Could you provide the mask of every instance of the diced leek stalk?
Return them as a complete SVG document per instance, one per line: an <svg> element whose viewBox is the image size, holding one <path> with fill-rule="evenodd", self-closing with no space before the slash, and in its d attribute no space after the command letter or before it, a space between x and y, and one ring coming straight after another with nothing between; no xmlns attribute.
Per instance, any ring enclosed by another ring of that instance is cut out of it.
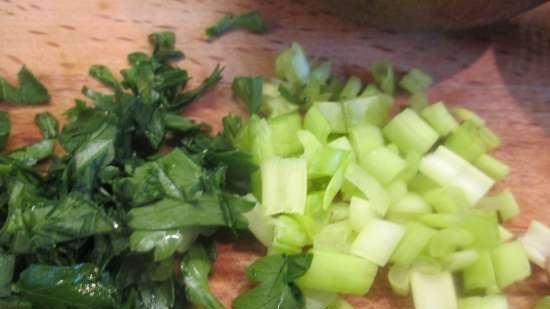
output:
<svg viewBox="0 0 550 309"><path fill-rule="evenodd" d="M258 203L253 209L248 212L244 214L248 222L248 228L253 235L266 247L270 247L272 243L274 235L274 228L273 219L267 215L261 205Z"/></svg>
<svg viewBox="0 0 550 309"><path fill-rule="evenodd" d="M365 156L368 152L384 145L384 140L381 132L379 128L375 126L367 124L356 126L350 129L349 134L350 141L357 158L361 158Z"/></svg>
<svg viewBox="0 0 550 309"><path fill-rule="evenodd" d="M389 183L401 172L406 168L406 162L401 157L390 150L386 147L380 147L370 151L363 156L359 158L360 164L364 169L384 185Z"/></svg>
<svg viewBox="0 0 550 309"><path fill-rule="evenodd" d="M535 220L531 222L531 223L527 231L524 235L519 238L525 249L527 255L530 261L542 268L546 267L546 262L550 257L550 228L539 222Z"/></svg>
<svg viewBox="0 0 550 309"><path fill-rule="evenodd" d="M425 273L418 271L413 271L411 275L411 286L415 308L416 309L457 309L457 300L456 293L452 276L449 272L431 273Z"/></svg>
<svg viewBox="0 0 550 309"><path fill-rule="evenodd" d="M333 133L346 133L346 126L344 114L343 109L341 104L337 102L319 102L314 105L319 111L326 119L330 125L331 131Z"/></svg>
<svg viewBox="0 0 550 309"><path fill-rule="evenodd" d="M353 151L351 144L348 138L344 136L338 138L333 140L329 143L328 144L329 147L336 149L348 151L350 152Z"/></svg>
<svg viewBox="0 0 550 309"><path fill-rule="evenodd" d="M303 149L301 144L298 138L297 134L301 129L302 123L301 115L296 112L285 114L270 118L268 122L271 132L272 141L275 155L285 157L291 155L300 153Z"/></svg>
<svg viewBox="0 0 550 309"><path fill-rule="evenodd" d="M483 297L475 296L461 299L460 298L458 302L459 306L458 309L508 309L508 303L506 297L503 295L489 295Z"/></svg>
<svg viewBox="0 0 550 309"><path fill-rule="evenodd" d="M391 142L397 145L402 152L406 153L410 151L416 151L421 154L425 153L435 144L439 137L438 133L433 129L415 112L411 109L407 108L393 118L383 129L384 136Z"/></svg>
<svg viewBox="0 0 550 309"><path fill-rule="evenodd" d="M330 213L330 222L338 222L343 220L347 220L349 218L350 208L348 204L341 202L337 202L339 203L335 203L331 206Z"/></svg>
<svg viewBox="0 0 550 309"><path fill-rule="evenodd" d="M290 216L286 215L281 215L273 220L274 226L274 236L271 248L274 252L289 254L296 254L301 252L301 248L308 244L310 241L306 232L299 222Z"/></svg>
<svg viewBox="0 0 550 309"><path fill-rule="evenodd" d="M429 251L431 256L435 258L441 258L446 256L452 253L458 248L463 248L470 245L475 241L471 233L467 230L459 228L449 228L438 231L431 240L430 245Z"/></svg>
<svg viewBox="0 0 550 309"><path fill-rule="evenodd" d="M358 197L352 197L349 208L349 218L351 227L355 232L359 233L367 223L369 221L376 217L375 213L368 201Z"/></svg>
<svg viewBox="0 0 550 309"><path fill-rule="evenodd" d="M304 118L304 129L305 129L315 135L319 141L323 143L326 142L328 137L331 132L331 125L329 121L320 111L318 107L314 104L307 112Z"/></svg>
<svg viewBox="0 0 550 309"><path fill-rule="evenodd" d="M477 291L483 291L487 293L496 293L500 291L496 278L492 259L490 251L482 250L478 251L479 257L473 264L465 268L463 272L463 287L466 292Z"/></svg>
<svg viewBox="0 0 550 309"><path fill-rule="evenodd" d="M312 250L313 258L310 267L305 274L296 281L297 285L302 288L337 293L345 293L357 295L363 295L367 293L372 285L377 272L377 266L363 258L345 254L316 250Z"/></svg>
<svg viewBox="0 0 550 309"><path fill-rule="evenodd" d="M293 43L290 48L284 51L277 57L275 67L277 76L285 79L289 81L294 84L304 84L307 82L310 72L310 66L307 58L304 51L300 45L296 43Z"/></svg>
<svg viewBox="0 0 550 309"><path fill-rule="evenodd" d="M520 210L516 200L510 189L507 188L498 194L493 196L489 196L482 198L478 204L478 207L498 210L499 215L502 221L506 221L515 217L519 214Z"/></svg>
<svg viewBox="0 0 550 309"><path fill-rule="evenodd" d="M456 128L457 128L459 124L443 103L442 101L437 103L433 104L426 107L421 111L421 115L435 131L437 131L441 137L446 136Z"/></svg>
<svg viewBox="0 0 550 309"><path fill-rule="evenodd" d="M339 98L341 100L349 100L357 97L359 94L363 86L362 84L362 80L355 76L351 76L348 80L341 92L340 91Z"/></svg>
<svg viewBox="0 0 550 309"><path fill-rule="evenodd" d="M550 309L550 296L547 296L538 301L538 302L534 309Z"/></svg>
<svg viewBox="0 0 550 309"><path fill-rule="evenodd" d="M334 293L330 293L312 290L306 289L302 291L304 297L305 303L304 309L325 309L332 303L337 299L337 295Z"/></svg>
<svg viewBox="0 0 550 309"><path fill-rule="evenodd" d="M497 282L500 288L504 288L514 283L522 280L531 275L531 268L525 250L519 241L502 244L500 245L492 251L492 258Z"/></svg>
<svg viewBox="0 0 550 309"><path fill-rule="evenodd" d="M379 87L385 94L393 95L395 91L395 75L393 65L388 61L383 60L378 62L373 63L370 67L370 71Z"/></svg>
<svg viewBox="0 0 550 309"><path fill-rule="evenodd" d="M452 109L452 114L460 120L463 121L471 121L475 123L476 125L480 126L484 126L485 124L485 120L474 112L466 108L462 107L456 107Z"/></svg>
<svg viewBox="0 0 550 309"><path fill-rule="evenodd" d="M350 223L346 220L324 226L321 230L315 237L313 243L313 248L317 250L334 252L343 253L349 253L349 250L353 235L351 230Z"/></svg>
<svg viewBox="0 0 550 309"><path fill-rule="evenodd" d="M446 186L435 189L429 191L424 194L424 198L427 203L431 205L436 212L441 213L450 213L460 211L464 211L472 206L468 201L463 191L456 187L450 186Z"/></svg>
<svg viewBox="0 0 550 309"><path fill-rule="evenodd" d="M446 256L442 258L442 264L444 269L448 271L453 272L460 271L470 266L476 262L479 257L478 251L471 250L467 250L459 251L451 253Z"/></svg>
<svg viewBox="0 0 550 309"><path fill-rule="evenodd" d="M379 219L373 219L368 221L351 246L350 252L358 256L360 256L380 266L385 266L389 260L399 243L405 233L405 229L400 225L387 221Z"/></svg>
<svg viewBox="0 0 550 309"><path fill-rule="evenodd" d="M392 262L397 264L408 265L412 264L415 259L420 255L422 251L428 244L437 231L418 222L411 222L407 224L404 235L397 247L391 258Z"/></svg>
<svg viewBox="0 0 550 309"><path fill-rule="evenodd" d="M419 168L422 173L427 176L435 182L442 186L454 186L462 189L470 203L475 204L485 195L494 184L494 180L490 178L468 162L444 146L439 146L436 151L425 156L422 160Z"/></svg>
<svg viewBox="0 0 550 309"><path fill-rule="evenodd" d="M415 193L407 193L398 201L390 205L387 215L388 219L398 222L407 222L411 220L415 220L423 215L431 213L432 209L424 200L421 196Z"/></svg>
<svg viewBox="0 0 550 309"><path fill-rule="evenodd" d="M428 97L427 97L426 93L422 92L417 92L419 93L414 93L410 98L408 102L408 107L417 112L420 112L429 105Z"/></svg>
<svg viewBox="0 0 550 309"><path fill-rule="evenodd" d="M261 166L262 186L262 204L265 210L268 215L274 215L284 213L289 213L304 214L307 191L307 169L305 159L285 159L273 157L262 162Z"/></svg>
<svg viewBox="0 0 550 309"><path fill-rule="evenodd" d="M410 291L410 270L409 266L401 264L395 264L390 267L388 273L388 280L390 284L392 291L398 295L403 296L407 296Z"/></svg>
<svg viewBox="0 0 550 309"><path fill-rule="evenodd" d="M501 242L506 242L511 240L514 239L515 235L510 231L504 227L500 225L499 226L498 228L499 232L499 238ZM550 249L550 241L548 244ZM549 254L550 256L550 252L549 250ZM529 252L528 255L529 257ZM526 250L527 252L527 249Z"/></svg>
<svg viewBox="0 0 550 309"><path fill-rule="evenodd" d="M412 93L424 92L430 87L433 82L432 77L423 71L419 69L413 68L401 79L400 83L400 87Z"/></svg>
<svg viewBox="0 0 550 309"><path fill-rule="evenodd" d="M354 307L345 300L341 298L339 298L330 304L326 309L354 309Z"/></svg>
<svg viewBox="0 0 550 309"><path fill-rule="evenodd" d="M467 160L471 162L477 159L481 155L487 152L489 148L482 137L480 128L473 121L465 121L451 133L445 142L445 146L452 151Z"/></svg>
<svg viewBox="0 0 550 309"><path fill-rule="evenodd" d="M342 104L346 125L348 128L352 128L357 125L364 124L369 124L379 126L386 122L387 117L393 104L393 98L383 94L365 97L361 97L344 101L343 100Z"/></svg>
<svg viewBox="0 0 550 309"><path fill-rule="evenodd" d="M396 180L398 181L393 181L393 182L386 186L386 191L389 196L392 203L394 203L402 199L408 192L407 185L404 181L400 180Z"/></svg>
<svg viewBox="0 0 550 309"><path fill-rule="evenodd" d="M345 179L352 183L354 185L360 190L370 203L374 210L378 215L384 217L387 211L390 201L389 197L380 183L373 177L366 172L359 166L354 163L350 163L345 172Z"/></svg>
<svg viewBox="0 0 550 309"><path fill-rule="evenodd" d="M509 173L510 169L507 165L488 154L482 154L476 159L474 163L476 167L477 167L482 171L493 179L497 181L504 179Z"/></svg>

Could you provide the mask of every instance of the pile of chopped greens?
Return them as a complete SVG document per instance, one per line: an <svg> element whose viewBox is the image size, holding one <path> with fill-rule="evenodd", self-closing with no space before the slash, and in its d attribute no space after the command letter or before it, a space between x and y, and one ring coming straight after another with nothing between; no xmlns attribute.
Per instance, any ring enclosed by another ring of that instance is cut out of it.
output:
<svg viewBox="0 0 550 309"><path fill-rule="evenodd" d="M212 237L220 227L236 231L248 227L243 215L254 205L239 195L248 191L248 174L257 168L249 155L233 148L233 140L241 125L238 117L228 116L223 121L225 131L215 136L209 135L207 126L180 115L183 109L221 80L222 68L216 67L208 78L196 89L184 90L189 79L188 72L173 63L183 58L183 53L175 49L175 36L171 32L150 34L149 40L153 48L152 55L136 52L128 55L129 67L121 71L121 81L105 66L93 65L89 74L110 89L110 94L83 87L82 92L91 101L76 100L76 105L65 113L68 121L60 132L57 120L49 113L38 114L34 120L44 136L42 141L0 154L0 308L68 309L77 308L116 309L183 308L190 303L203 305L208 308L223 308L208 289L207 281L215 255ZM15 87L0 78L0 100L20 104L39 104L48 100L47 91L27 69L23 68L19 74L20 88ZM2 113L0 117L0 145L5 146L11 129L8 114ZM62 149L61 154L53 150L58 143Z"/></svg>

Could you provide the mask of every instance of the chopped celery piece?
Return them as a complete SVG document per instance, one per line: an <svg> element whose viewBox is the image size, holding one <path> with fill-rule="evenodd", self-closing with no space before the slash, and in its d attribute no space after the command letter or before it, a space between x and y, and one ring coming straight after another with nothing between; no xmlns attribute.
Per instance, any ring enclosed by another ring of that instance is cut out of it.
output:
<svg viewBox="0 0 550 309"><path fill-rule="evenodd" d="M464 219L463 215L454 213L436 213L434 214L425 214L418 217L418 221L427 225L434 228L440 229L452 227L457 226L462 223Z"/></svg>
<svg viewBox="0 0 550 309"><path fill-rule="evenodd" d="M346 133L347 130L345 120L342 104L337 102L319 102L314 105L322 115L327 120L330 125L331 133Z"/></svg>
<svg viewBox="0 0 550 309"><path fill-rule="evenodd" d="M482 126L481 128L480 126L479 133L481 138L490 151L500 146L501 142L500 137L490 129L486 126Z"/></svg>
<svg viewBox="0 0 550 309"><path fill-rule="evenodd" d="M314 78L318 80L322 85L326 84L330 76L331 72L332 66L330 62L324 62L314 67L311 72L310 78Z"/></svg>
<svg viewBox="0 0 550 309"><path fill-rule="evenodd" d="M365 156L368 152L384 145L384 140L381 131L378 127L367 124L356 126L349 130L349 138L352 146L357 158L361 158Z"/></svg>
<svg viewBox="0 0 550 309"><path fill-rule="evenodd" d="M377 219L373 219L368 221L351 246L350 252L358 256L360 256L380 266L385 266L405 233L405 229L400 225L388 221Z"/></svg>
<svg viewBox="0 0 550 309"><path fill-rule="evenodd" d="M363 195L362 191L349 181L345 179L341 187L341 196L342 200L346 201L350 201L352 197L360 197L365 198L364 193Z"/></svg>
<svg viewBox="0 0 550 309"><path fill-rule="evenodd" d="M348 138L344 136L338 138L333 140L329 143L328 142L328 146L336 149L345 150L350 152L353 151L351 144Z"/></svg>
<svg viewBox="0 0 550 309"><path fill-rule="evenodd" d="M482 171L493 179L497 181L504 179L509 173L510 169L507 165L488 154L481 154L474 162L475 166L477 167Z"/></svg>
<svg viewBox="0 0 550 309"><path fill-rule="evenodd" d="M298 110L298 106L290 102L285 98L281 96L273 97L268 96L264 96L262 102L261 109L261 113L270 116L268 117L273 117L297 111Z"/></svg>
<svg viewBox="0 0 550 309"><path fill-rule="evenodd" d="M409 108L417 112L421 112L423 109L429 105L428 97L427 97L426 93L422 92L417 92L419 93L414 93L410 98L407 104Z"/></svg>
<svg viewBox="0 0 550 309"><path fill-rule="evenodd" d="M454 186L462 189L470 203L475 204L486 194L493 185L494 181L468 162L444 146L439 146L436 151L425 156L422 160L419 168L421 172L430 178L435 182L442 186Z"/></svg>
<svg viewBox="0 0 550 309"><path fill-rule="evenodd" d="M286 215L281 215L273 220L274 228L274 236L272 245L270 249L274 250L275 252L289 254L296 254L301 252L301 248L308 244L310 241L305 230L303 228L299 222L290 216Z"/></svg>
<svg viewBox="0 0 550 309"><path fill-rule="evenodd" d="M425 201L432 206L435 211L439 213L445 213L461 211L468 209L472 206L466 198L465 194L462 190L456 187L450 186L445 186L435 189L431 190L425 193L424 196Z"/></svg>
<svg viewBox="0 0 550 309"><path fill-rule="evenodd" d="M303 214L305 210L305 206L307 191L307 169L305 159L285 159L273 157L264 161L261 166L262 196L262 204L268 215L274 215L284 213L290 213Z"/></svg>
<svg viewBox="0 0 550 309"><path fill-rule="evenodd" d="M370 71L379 87L385 94L393 95L395 91L395 75L394 71L393 66L389 61L383 60L373 63L370 67Z"/></svg>
<svg viewBox="0 0 550 309"><path fill-rule="evenodd" d="M407 296L410 291L410 271L409 266L401 264L396 264L391 266L388 272L388 281L393 292L401 296Z"/></svg>
<svg viewBox="0 0 550 309"><path fill-rule="evenodd" d="M343 161L342 161L340 165L329 182L326 188L325 193L323 197L323 209L328 209L334 199L338 193L340 191L345 180L345 175L348 168L349 162L349 156Z"/></svg>
<svg viewBox="0 0 550 309"><path fill-rule="evenodd" d="M396 264L409 265L419 256L423 249L427 246L431 239L437 231L420 223L415 222L411 222L406 225L405 234L399 243L391 258L391 261Z"/></svg>
<svg viewBox="0 0 550 309"><path fill-rule="evenodd" d="M322 114L317 106L313 105L308 111L305 116L304 121L304 128L316 136L319 141L323 143L326 142L328 137L331 132L331 125L328 119Z"/></svg>
<svg viewBox="0 0 550 309"><path fill-rule="evenodd" d="M476 291L480 290L489 293L495 293L500 291L496 279L491 253L485 250L478 251L479 257L473 264L465 268L463 272L463 287L466 292Z"/></svg>
<svg viewBox="0 0 550 309"><path fill-rule="evenodd" d="M310 268L303 276L296 280L297 285L302 288L338 293L345 293L357 295L363 295L368 292L373 282L377 272L377 266L374 264L362 258L350 255L338 253L312 250L313 257Z"/></svg>
<svg viewBox="0 0 550 309"><path fill-rule="evenodd" d="M508 303L505 295L489 295L482 297L477 296L459 299L458 304L459 305L458 309L508 309Z"/></svg>
<svg viewBox="0 0 550 309"><path fill-rule="evenodd" d="M550 296L545 296L547 297L544 297L540 300L538 302L534 309L550 309Z"/></svg>
<svg viewBox="0 0 550 309"><path fill-rule="evenodd" d="M328 222L330 217L330 213L322 208L322 202L324 194L324 191L313 192L308 194L306 198L306 207L304 215L311 218L320 225L324 225Z"/></svg>
<svg viewBox="0 0 550 309"><path fill-rule="evenodd" d="M266 247L270 247L272 243L274 235L274 228L273 219L265 214L263 207L259 203L254 208L248 212L244 214L248 222L248 227L251 233Z"/></svg>
<svg viewBox="0 0 550 309"><path fill-rule="evenodd" d="M451 253L442 259L443 268L448 271L453 272L460 271L472 265L476 262L479 257L478 251L472 250L462 250L464 251L459 251Z"/></svg>
<svg viewBox="0 0 550 309"><path fill-rule="evenodd" d="M463 121L471 121L475 123L476 125L480 126L484 126L485 124L485 120L474 112L466 108L461 107L457 107L452 109L452 113L460 120Z"/></svg>
<svg viewBox="0 0 550 309"><path fill-rule="evenodd" d="M367 123L372 125L379 126L385 123L393 103L393 98L383 94L373 96L354 98L356 99L347 100L342 102L343 110L347 128L353 128L354 126Z"/></svg>
<svg viewBox="0 0 550 309"><path fill-rule="evenodd" d="M490 150L482 138L480 132L480 127L471 121L465 121L451 133L445 142L445 146L452 151L467 160L471 162L478 158L478 157L483 154Z"/></svg>
<svg viewBox="0 0 550 309"><path fill-rule="evenodd" d="M415 259L411 267L413 270L418 271L424 273L430 273L435 274L440 273L443 269L440 262L436 259L430 257L424 256L420 256L416 259Z"/></svg>
<svg viewBox="0 0 550 309"><path fill-rule="evenodd" d="M276 60L275 68L277 76L281 78L289 81L294 84L304 84L308 79L310 72L310 66L307 58L304 51L300 45L296 43L292 43L291 47L280 53Z"/></svg>
<svg viewBox="0 0 550 309"><path fill-rule="evenodd" d="M406 183L405 182L401 180L396 180L398 181L393 181L393 182L386 186L386 191L390 198L391 202L395 203L396 202L402 199L407 193L408 192Z"/></svg>
<svg viewBox="0 0 550 309"><path fill-rule="evenodd" d="M504 227L500 225L499 226L498 228L499 232L499 240L502 242L506 242L511 240L515 238L514 234ZM549 244L550 246L550 243Z"/></svg>
<svg viewBox="0 0 550 309"><path fill-rule="evenodd" d="M345 86L345 82L343 78L339 76L332 76L329 80L329 82L327 86L326 92L328 96L328 100L337 100L339 97L340 93L344 87Z"/></svg>
<svg viewBox="0 0 550 309"><path fill-rule="evenodd" d="M422 194L439 187L439 185L425 175L421 173L417 173L415 176L408 181L408 189L411 191L416 192Z"/></svg>
<svg viewBox="0 0 550 309"><path fill-rule="evenodd" d="M351 76L348 80L341 92L340 91L339 98L341 100L349 100L357 97L359 94L363 86L362 84L362 80L355 76Z"/></svg>
<svg viewBox="0 0 550 309"><path fill-rule="evenodd" d="M270 118L268 122L271 132L272 141L274 149L275 155L283 157L299 153L303 150L297 134L301 129L302 124L302 119L300 114L296 112L285 114Z"/></svg>
<svg viewBox="0 0 550 309"><path fill-rule="evenodd" d="M417 68L413 68L402 78L399 84L401 88L406 90L411 93L415 93L424 92L430 87L433 82L432 77L423 71Z"/></svg>
<svg viewBox="0 0 550 309"><path fill-rule="evenodd" d="M402 152L406 153L410 151L416 151L421 154L425 153L435 144L439 137L438 133L429 126L423 119L419 117L417 113L412 110L407 108L393 118L383 129L384 136L389 139L392 143L396 144Z"/></svg>
<svg viewBox="0 0 550 309"><path fill-rule="evenodd" d="M519 207L515 198L510 189L507 188L498 194L493 196L489 196L482 198L478 204L478 207L483 208L494 209L498 210L499 215L502 221L506 221L519 215L520 211Z"/></svg>
<svg viewBox="0 0 550 309"><path fill-rule="evenodd" d="M370 203L376 213L380 216L384 217L389 207L390 200L385 190L379 182L365 171L361 167L354 163L350 163L345 172L345 178L359 189Z"/></svg>
<svg viewBox="0 0 550 309"><path fill-rule="evenodd" d="M308 161L321 149L323 145L311 132L304 130L300 130L297 134L299 140L302 145L302 147L304 150L304 156Z"/></svg>
<svg viewBox="0 0 550 309"><path fill-rule="evenodd" d="M302 291L304 298L305 303L304 308L307 309L325 309L332 303L337 299L337 294L332 293L306 289Z"/></svg>
<svg viewBox="0 0 550 309"><path fill-rule="evenodd" d="M387 215L387 217L391 220L400 222L413 220L423 215L431 213L432 211L431 207L428 205L420 195L413 193L407 193L398 201L390 205Z"/></svg>
<svg viewBox="0 0 550 309"><path fill-rule="evenodd" d="M415 178L415 177L418 173L418 170L420 162L422 158L422 155L415 151L410 151L406 154L405 161L406 165L404 169L397 177L397 179L400 179L404 181L408 182ZM387 147L394 145L395 144L392 144Z"/></svg>
<svg viewBox="0 0 550 309"><path fill-rule="evenodd" d="M383 92L374 84L368 84L363 91L360 96L363 97L368 97L370 96L383 94Z"/></svg>
<svg viewBox="0 0 550 309"><path fill-rule="evenodd" d="M274 155L274 146L272 142L271 130L270 127L265 119L257 117L256 115L252 115L249 120L248 130L249 141L251 149L251 153L256 163L260 163L264 160Z"/></svg>
<svg viewBox="0 0 550 309"><path fill-rule="evenodd" d="M340 298L338 299L337 299L327 307L325 308L328 309L354 309L354 307L345 300L341 298Z"/></svg>
<svg viewBox="0 0 550 309"><path fill-rule="evenodd" d="M438 132L440 136L446 136L457 127L459 124L443 103L444 102L439 102L428 106L422 110L421 115L432 127L436 131Z"/></svg>
<svg viewBox="0 0 550 309"><path fill-rule="evenodd" d="M406 165L405 161L401 157L390 150L386 147L379 147L367 153L362 157L359 158L360 164L365 170L383 184L388 184L401 172L405 169Z"/></svg>
<svg viewBox="0 0 550 309"><path fill-rule="evenodd" d="M377 217L374 211L371 207L368 201L358 197L352 197L349 208L349 217L351 228L357 233L361 231L368 221Z"/></svg>
<svg viewBox="0 0 550 309"><path fill-rule="evenodd" d="M415 308L416 309L457 309L457 300L456 293L452 276L449 272L431 273L425 273L418 271L413 271L411 275L411 286Z"/></svg>
<svg viewBox="0 0 550 309"><path fill-rule="evenodd" d="M313 248L316 250L336 252L343 253L349 253L349 250L353 235L349 222L345 220L324 226L321 230L315 237L313 243Z"/></svg>
<svg viewBox="0 0 550 309"><path fill-rule="evenodd" d="M450 254L458 248L463 248L472 244L474 241L473 235L467 230L460 228L448 228L437 232L431 240L430 245L429 252L431 257L437 258L441 258Z"/></svg>
<svg viewBox="0 0 550 309"><path fill-rule="evenodd" d="M335 203L331 206L330 217L330 222L338 222L340 221L349 219L349 216L350 208L348 204L341 202L337 202L339 203Z"/></svg>
<svg viewBox="0 0 550 309"><path fill-rule="evenodd" d="M525 249L527 255L530 261L542 268L546 267L545 263L549 259L550 255L550 228L546 226L540 222L536 221L532 221L527 231L524 235L519 238Z"/></svg>
<svg viewBox="0 0 550 309"><path fill-rule="evenodd" d="M311 156L311 157L308 161L308 175L310 178L325 177L334 175L337 170L349 156L349 152L337 149L330 147L324 147Z"/></svg>
<svg viewBox="0 0 550 309"><path fill-rule="evenodd" d="M506 287L514 283L524 279L531 275L531 268L525 250L519 241L502 244L500 245L492 251L492 257L495 274L499 287L502 288Z"/></svg>
<svg viewBox="0 0 550 309"><path fill-rule="evenodd" d="M472 246L475 248L479 248L488 249L493 248L500 243L500 238L498 226L498 219L496 213L493 211L485 211L479 210L477 211L473 211L463 218L461 227L468 230L473 235L475 240Z"/></svg>

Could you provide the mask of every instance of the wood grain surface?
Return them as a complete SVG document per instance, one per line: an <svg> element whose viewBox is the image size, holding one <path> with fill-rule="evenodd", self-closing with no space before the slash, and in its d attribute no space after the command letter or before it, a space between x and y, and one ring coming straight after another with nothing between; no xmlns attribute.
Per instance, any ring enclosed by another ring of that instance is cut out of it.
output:
<svg viewBox="0 0 550 309"><path fill-rule="evenodd" d="M372 61L384 58L392 60L401 72L417 66L435 75L436 83L430 93L431 99L466 106L480 113L503 139L503 146L495 155L513 167L512 174L498 187L511 186L522 208L522 214L508 225L515 232L523 231L533 217L550 225L550 6L546 5L509 23L466 32L441 34L400 33L364 26L358 27L344 20L332 16L315 1L191 0L35 0L0 0L0 75L15 83L17 70L24 63L43 80L52 93L50 105L31 108L21 108L2 103L0 109L9 111L13 121L13 134L9 142L10 148L39 140L39 134L33 123L35 113L48 109L61 119L63 111L72 106L74 98L81 97L79 91L83 85L100 87L87 76L88 66L98 63L117 69L124 68L128 52L148 49L146 36L153 31L169 30L177 33L177 45L188 57L180 64L189 70L196 84L219 62L226 67L224 80L215 90L189 109L188 114L197 119L206 120L219 129L221 117L228 112L242 113L242 109L232 100L229 88L233 76L247 74L273 75L273 60L277 52L293 41L299 41L312 56L332 60L338 71L361 75ZM248 286L242 270L263 250L258 246L228 239L220 244L220 254L211 284L214 291L228 307L237 293ZM237 31L212 42L205 41L204 29L226 13L246 11L257 8L265 15L271 29L267 35L259 36ZM540 295L550 294L550 286L540 270L532 278L508 289L511 308L529 309ZM409 299L392 296L382 271L368 297L351 299L356 308L413 308Z"/></svg>

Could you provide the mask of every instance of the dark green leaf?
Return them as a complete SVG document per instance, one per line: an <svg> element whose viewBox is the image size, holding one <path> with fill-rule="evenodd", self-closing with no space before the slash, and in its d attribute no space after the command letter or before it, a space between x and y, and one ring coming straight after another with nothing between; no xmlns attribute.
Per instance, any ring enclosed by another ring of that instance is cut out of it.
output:
<svg viewBox="0 0 550 309"><path fill-rule="evenodd" d="M166 128L180 133L185 133L203 130L207 128L204 124L198 123L186 117L179 115L171 113L164 113L164 121Z"/></svg>
<svg viewBox="0 0 550 309"><path fill-rule="evenodd" d="M170 257L177 251L185 251L195 240L198 236L199 228L190 228L170 230L152 231L137 230L131 234L130 241L130 247L132 251L145 253L154 249L154 261L161 261Z"/></svg>
<svg viewBox="0 0 550 309"><path fill-rule="evenodd" d="M255 77L236 77L233 82L232 87L233 92L241 101L245 103L250 113L257 114L260 110L262 102L263 88L263 76L257 76Z"/></svg>
<svg viewBox="0 0 550 309"><path fill-rule="evenodd" d="M10 135L11 129L11 123L8 112L0 112L0 150L2 150L5 146L6 145Z"/></svg>
<svg viewBox="0 0 550 309"><path fill-rule="evenodd" d="M52 139L46 139L39 142L25 146L21 148L17 149L9 154L9 158L13 159L23 165L28 167L33 166L40 161L49 157L53 154L53 149L55 141Z"/></svg>
<svg viewBox="0 0 550 309"><path fill-rule="evenodd" d="M181 265L181 269L185 286L185 292L188 300L195 304L203 306L207 309L224 309L223 305L217 300L208 287L208 280L212 266L212 260L204 246L200 244L195 244L188 252L183 259Z"/></svg>
<svg viewBox="0 0 550 309"><path fill-rule="evenodd" d="M32 304L28 301L19 297L11 297L4 299L0 299L0 308L5 309L32 309Z"/></svg>
<svg viewBox="0 0 550 309"><path fill-rule="evenodd" d="M20 105L39 105L48 102L50 98L47 90L24 65L18 73L19 82L20 86L17 88L11 85L4 79L0 77L0 101L5 101Z"/></svg>
<svg viewBox="0 0 550 309"><path fill-rule="evenodd" d="M172 32L157 32L159 33L154 33L149 36L149 41L153 47L153 57L160 61L173 60L177 60L183 58L183 53L175 50L175 34Z"/></svg>
<svg viewBox="0 0 550 309"><path fill-rule="evenodd" d="M214 25L206 30L207 36L211 39L219 36L225 32L233 28L245 29L246 30L253 33L263 33L267 31L267 28L265 24L261 15L256 11L252 11L238 16L231 14L225 16L221 19Z"/></svg>
<svg viewBox="0 0 550 309"><path fill-rule="evenodd" d="M219 65L217 65L211 74L201 84L201 85L194 89L183 93L177 96L175 100L170 104L169 108L173 110L177 110L182 108L188 105L196 99L201 96L209 90L221 80L224 68Z"/></svg>
<svg viewBox="0 0 550 309"><path fill-rule="evenodd" d="M10 289L10 285L12 282L14 272L15 264L15 256L10 254L0 252L0 299L5 297L10 296L11 292Z"/></svg>
<svg viewBox="0 0 550 309"><path fill-rule="evenodd" d="M114 75L110 69L103 65L92 65L89 70L89 74L96 79L105 85L117 91L121 91L122 89L120 83L115 79Z"/></svg>
<svg viewBox="0 0 550 309"><path fill-rule="evenodd" d="M17 286L20 291L32 304L38 308L59 309L112 309L116 308L115 294L117 293L108 274L99 272L93 265L87 264L80 264L75 266L63 267L44 265L32 265L21 273Z"/></svg>
<svg viewBox="0 0 550 309"><path fill-rule="evenodd" d="M56 119L51 113L47 112L43 112L35 115L35 123L39 128L44 138L47 139L56 138L59 131L59 125Z"/></svg>

